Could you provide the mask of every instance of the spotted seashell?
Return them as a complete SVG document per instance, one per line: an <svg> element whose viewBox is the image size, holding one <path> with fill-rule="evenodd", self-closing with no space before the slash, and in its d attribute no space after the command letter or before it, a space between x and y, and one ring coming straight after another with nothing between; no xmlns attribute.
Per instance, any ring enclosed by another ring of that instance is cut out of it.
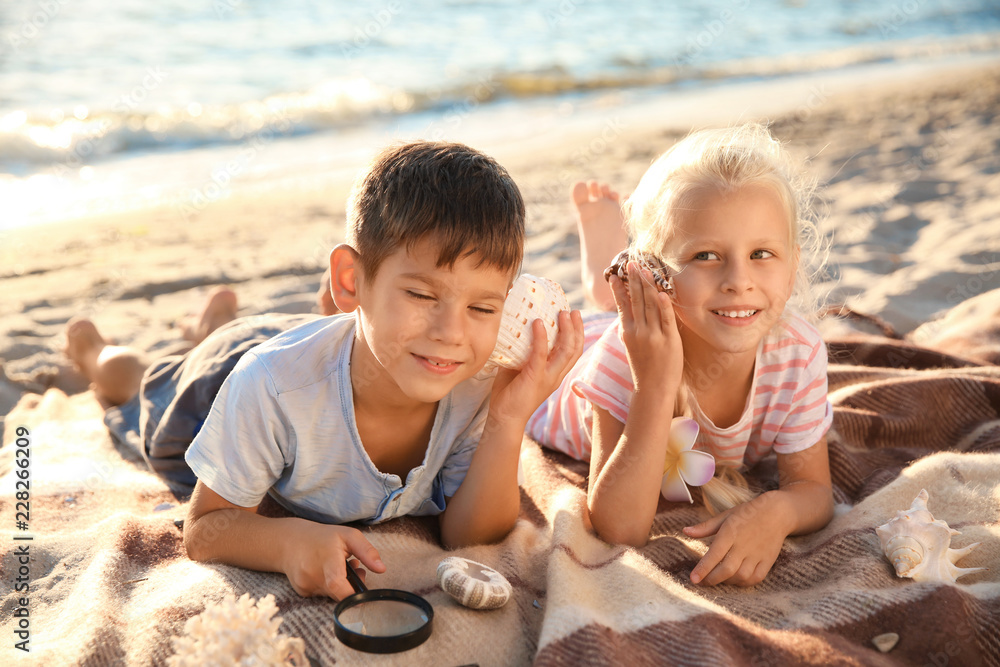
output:
<svg viewBox="0 0 1000 667"><path fill-rule="evenodd" d="M957 561L977 547L978 543L959 549L950 549L951 537L961 533L952 529L942 520L935 520L927 508L928 494L926 490L921 490L908 511L898 511L896 517L876 529L883 552L893 565L897 576L911 578L919 582L955 582L958 578L985 568L961 568L956 565Z"/></svg>
<svg viewBox="0 0 1000 667"><path fill-rule="evenodd" d="M551 280L522 273L513 284L505 302L497 343L488 363L516 370L521 368L530 353L532 334L532 321L541 318L545 326L549 350L554 347L558 326L558 315L560 311L569 310L568 300L559 284Z"/></svg>
<svg viewBox="0 0 1000 667"><path fill-rule="evenodd" d="M670 268L656 256L630 249L625 249L616 256L604 273L605 280L609 280L614 274L626 284L628 283L627 265L629 261L635 261L639 267L649 270L659 291L669 293L673 293L672 272Z"/></svg>
<svg viewBox="0 0 1000 667"><path fill-rule="evenodd" d="M498 608L506 604L512 594L512 586L500 573L485 565L462 557L452 556L441 561L437 568L437 578L440 587L462 605L470 608L485 610Z"/></svg>

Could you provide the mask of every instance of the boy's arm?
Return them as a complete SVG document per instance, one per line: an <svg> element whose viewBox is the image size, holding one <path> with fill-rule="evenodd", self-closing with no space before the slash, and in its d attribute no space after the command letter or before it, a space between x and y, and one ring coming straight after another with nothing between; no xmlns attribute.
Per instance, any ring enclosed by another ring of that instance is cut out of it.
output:
<svg viewBox="0 0 1000 667"><path fill-rule="evenodd" d="M698 538L716 535L712 545L690 574L692 582L709 585L724 582L747 586L757 584L766 576L777 557L786 536L813 532L825 526L833 516L833 499L826 439L825 435L818 443L804 450L791 454L777 454L780 489L762 494L756 498L701 523L684 529L685 534Z"/></svg>
<svg viewBox="0 0 1000 667"><path fill-rule="evenodd" d="M494 382L489 409L483 432L464 479L453 497L448 499L445 511L440 515L441 539L447 548L499 541L512 529L520 511L520 491L517 480L517 473L521 442L530 416L555 389L583 352L583 325L579 311L563 312L559 314L559 327L555 345L551 353L547 353L547 340L544 326L540 320L533 321L531 354L520 371L500 369Z"/></svg>
<svg viewBox="0 0 1000 667"><path fill-rule="evenodd" d="M285 573L295 591L303 596L326 595L340 600L354 592L346 577L346 557L356 557L365 567L380 573L386 570L377 551L358 530L342 526L325 525L299 518L267 518L256 514L256 507L241 507L231 503L198 480L191 499L184 529L184 541L189 557L194 561L219 562L255 570Z"/></svg>

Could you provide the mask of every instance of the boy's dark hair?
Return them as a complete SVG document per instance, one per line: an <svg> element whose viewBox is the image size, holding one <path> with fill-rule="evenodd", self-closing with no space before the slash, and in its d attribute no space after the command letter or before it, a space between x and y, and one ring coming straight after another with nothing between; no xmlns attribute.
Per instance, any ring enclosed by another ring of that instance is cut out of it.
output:
<svg viewBox="0 0 1000 667"><path fill-rule="evenodd" d="M372 281L385 258L403 246L409 248L426 237L431 236L439 247L438 266L452 266L461 257L478 254L480 262L514 274L519 269L523 256L525 207L520 191L506 170L491 158L462 144L424 141L390 146L376 156L365 173L355 183L348 202L347 221L347 241L359 254L359 261L367 279Z"/></svg>

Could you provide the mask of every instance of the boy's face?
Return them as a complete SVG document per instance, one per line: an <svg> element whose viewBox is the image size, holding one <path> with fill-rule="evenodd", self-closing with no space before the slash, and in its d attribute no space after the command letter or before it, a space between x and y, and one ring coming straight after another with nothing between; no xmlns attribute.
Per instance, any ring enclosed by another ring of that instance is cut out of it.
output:
<svg viewBox="0 0 1000 667"><path fill-rule="evenodd" d="M358 276L358 338L352 358L352 377L356 394L367 385L389 401L432 403L438 401L461 382L473 376L482 369L495 347L505 299L513 276L487 264L479 265L476 255L459 259L453 267L437 266L438 249L433 240L421 240L409 250L401 248L384 260L372 283Z"/></svg>

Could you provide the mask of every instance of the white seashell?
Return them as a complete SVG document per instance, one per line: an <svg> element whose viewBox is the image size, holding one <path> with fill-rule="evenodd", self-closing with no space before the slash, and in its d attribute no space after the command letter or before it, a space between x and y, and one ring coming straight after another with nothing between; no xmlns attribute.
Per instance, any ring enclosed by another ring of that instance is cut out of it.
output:
<svg viewBox="0 0 1000 667"><path fill-rule="evenodd" d="M485 565L465 558L454 556L443 559L437 567L437 577L440 587L463 606L475 609L495 609L505 605L512 595L512 586L500 573Z"/></svg>
<svg viewBox="0 0 1000 667"><path fill-rule="evenodd" d="M488 363L516 370L521 368L530 353L532 334L532 321L541 318L545 326L549 351L554 347L558 326L557 320L560 311L569 310L568 300L559 284L551 280L522 273L514 282L505 302L497 343Z"/></svg>
<svg viewBox="0 0 1000 667"><path fill-rule="evenodd" d="M900 637L897 633L890 632L878 635L871 640L872 644L882 653L887 653L893 649L898 642Z"/></svg>
<svg viewBox="0 0 1000 667"><path fill-rule="evenodd" d="M928 494L925 489L920 491L908 511L898 511L896 517L885 524L876 528L883 552L892 564L898 576L911 578L919 582L954 582L960 577L986 568L961 568L954 564L980 544L976 543L960 549L950 549L951 536L961 534L942 520L935 520L927 508Z"/></svg>

